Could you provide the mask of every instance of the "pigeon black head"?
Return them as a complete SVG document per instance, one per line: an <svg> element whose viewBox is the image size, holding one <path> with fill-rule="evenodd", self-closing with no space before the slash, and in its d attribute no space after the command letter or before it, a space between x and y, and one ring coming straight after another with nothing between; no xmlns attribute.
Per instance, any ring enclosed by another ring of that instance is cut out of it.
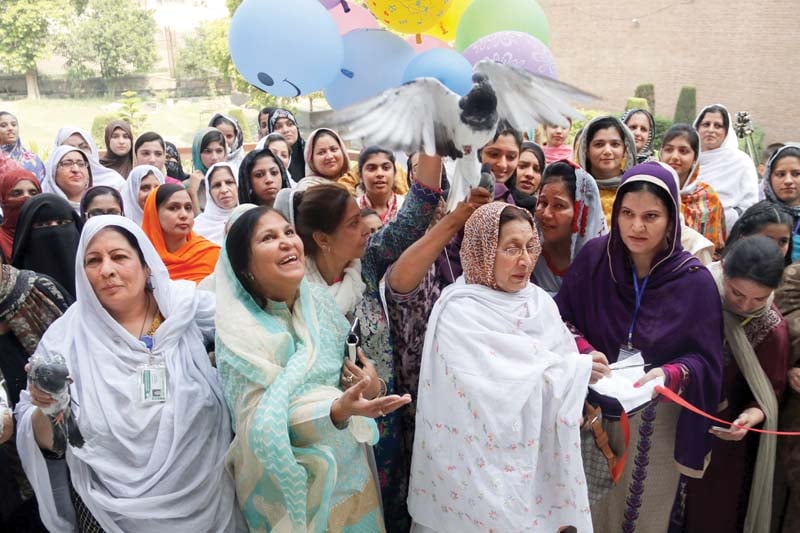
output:
<svg viewBox="0 0 800 533"><path fill-rule="evenodd" d="M45 362L45 363L34 365L31 372L31 380L41 389L46 392L53 393L58 393L65 389L67 385L69 372L67 366L61 362Z"/></svg>
<svg viewBox="0 0 800 533"><path fill-rule="evenodd" d="M497 120L497 106L498 102L497 97L486 76L476 73L473 77L474 84L470 92L460 99L459 106L462 111L460 117L462 122L467 125L476 130L494 130Z"/></svg>

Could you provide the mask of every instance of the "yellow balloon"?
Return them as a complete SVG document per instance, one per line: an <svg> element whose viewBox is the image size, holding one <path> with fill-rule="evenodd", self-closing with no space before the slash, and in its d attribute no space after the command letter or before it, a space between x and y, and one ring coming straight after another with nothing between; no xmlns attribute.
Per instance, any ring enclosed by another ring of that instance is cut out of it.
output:
<svg viewBox="0 0 800 533"><path fill-rule="evenodd" d="M457 26L463 13L473 0L451 0L451 6L442 18L434 25L424 32L425 34L439 39L448 42L455 40Z"/></svg>
<svg viewBox="0 0 800 533"><path fill-rule="evenodd" d="M447 12L454 0L366 0L367 7L378 20L390 29L404 33L419 34L424 32L436 24Z"/></svg>

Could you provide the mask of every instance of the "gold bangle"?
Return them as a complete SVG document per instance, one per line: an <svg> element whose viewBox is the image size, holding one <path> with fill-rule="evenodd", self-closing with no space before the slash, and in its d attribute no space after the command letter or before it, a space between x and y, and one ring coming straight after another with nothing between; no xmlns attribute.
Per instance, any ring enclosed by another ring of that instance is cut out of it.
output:
<svg viewBox="0 0 800 533"><path fill-rule="evenodd" d="M386 396L388 392L388 386L386 382L381 378L379 378L378 377L380 386L379 391L378 398Z"/></svg>

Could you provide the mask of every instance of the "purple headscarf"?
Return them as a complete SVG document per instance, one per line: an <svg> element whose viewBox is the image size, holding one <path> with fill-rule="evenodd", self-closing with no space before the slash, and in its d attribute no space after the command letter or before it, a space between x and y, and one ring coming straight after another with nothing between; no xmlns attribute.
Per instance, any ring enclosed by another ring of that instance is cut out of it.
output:
<svg viewBox="0 0 800 533"><path fill-rule="evenodd" d="M715 413L720 400L722 368L722 312L715 283L709 271L681 247L678 217L678 192L674 178L658 163L650 162L634 166L624 174L613 206L611 233L588 242L582 249L571 266L556 300L564 320L574 325L596 349L606 354L611 363L617 360L620 348L626 341L634 310L635 293L632 278L632 262L620 235L618 220L621 201L628 184L645 181L667 190L673 202L668 207L670 217L666 250L655 257L636 323L632 344L641 351L646 363L657 367L668 363L683 364L689 371L689 381L682 392L685 399L706 412ZM678 421L675 446L675 460L687 469L702 473L705 459L711 447L709 424L704 418L684 410ZM619 402L608 398L598 398L604 411L610 414L620 414Z"/></svg>

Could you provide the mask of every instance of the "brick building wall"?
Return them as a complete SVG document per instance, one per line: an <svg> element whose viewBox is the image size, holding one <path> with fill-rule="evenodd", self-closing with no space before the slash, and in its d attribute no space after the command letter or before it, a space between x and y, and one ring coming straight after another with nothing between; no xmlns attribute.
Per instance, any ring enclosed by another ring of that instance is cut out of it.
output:
<svg viewBox="0 0 800 533"><path fill-rule="evenodd" d="M627 98L633 95L636 86L643 83L655 83L656 113L672 118L681 86L696 86L698 110L705 105L718 102L726 105L732 113L742 110L750 111L755 123L765 131L767 142L800 140L800 0L645 0L538 0L549 20L551 35L550 47L556 59L560 78L603 97L593 108L622 111Z"/></svg>

